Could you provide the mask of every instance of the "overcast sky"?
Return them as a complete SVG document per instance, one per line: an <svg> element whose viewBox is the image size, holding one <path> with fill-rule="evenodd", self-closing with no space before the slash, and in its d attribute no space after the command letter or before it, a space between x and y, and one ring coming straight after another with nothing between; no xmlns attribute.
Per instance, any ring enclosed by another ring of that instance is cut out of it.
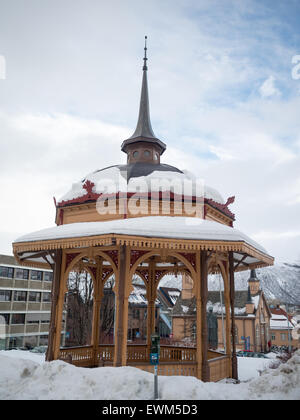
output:
<svg viewBox="0 0 300 420"><path fill-rule="evenodd" d="M11 242L22 234L54 225L55 209L52 196L58 198L68 191L72 184L94 170L114 164L125 163L126 157L120 150L121 143L133 133L137 120L142 73L142 63L144 36L148 35L148 74L152 124L155 134L169 146L161 161L191 171L217 190L226 198L235 194L236 202L231 207L236 216L235 226L259 242L279 261L300 261L300 69L296 66L300 58L300 0L138 0L0 0L0 185L1 197L0 253L12 253Z"/></svg>

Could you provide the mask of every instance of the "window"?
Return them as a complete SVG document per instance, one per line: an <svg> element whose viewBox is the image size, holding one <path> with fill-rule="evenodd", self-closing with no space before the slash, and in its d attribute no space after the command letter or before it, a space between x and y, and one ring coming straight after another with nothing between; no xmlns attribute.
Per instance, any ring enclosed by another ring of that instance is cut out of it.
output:
<svg viewBox="0 0 300 420"><path fill-rule="evenodd" d="M32 270L31 273L31 277L30 275L31 280L43 281L42 280L43 273L42 271L38 271Z"/></svg>
<svg viewBox="0 0 300 420"><path fill-rule="evenodd" d="M51 302L51 294L50 292L47 292L43 293L43 302Z"/></svg>
<svg viewBox="0 0 300 420"><path fill-rule="evenodd" d="M273 333L271 336L271 340L274 341L276 340L276 335Z"/></svg>
<svg viewBox="0 0 300 420"><path fill-rule="evenodd" d="M44 324L49 324L50 322L50 314L48 313L44 314L46 313L41 313L43 314L39 314L39 318L41 323Z"/></svg>
<svg viewBox="0 0 300 420"><path fill-rule="evenodd" d="M15 278L18 279L23 279L27 280L29 277L29 270L17 268L16 270L15 268Z"/></svg>
<svg viewBox="0 0 300 420"><path fill-rule="evenodd" d="M138 158L139 154L139 152L138 151L134 151L133 153L133 157L136 158Z"/></svg>
<svg viewBox="0 0 300 420"><path fill-rule="evenodd" d="M154 156L154 160L158 161L159 160L159 156L158 153L155 153Z"/></svg>
<svg viewBox="0 0 300 420"><path fill-rule="evenodd" d="M0 325L6 324L8 325L10 321L10 314L0 314Z"/></svg>
<svg viewBox="0 0 300 420"><path fill-rule="evenodd" d="M12 314L12 319L11 323L14 324L25 324L25 314Z"/></svg>
<svg viewBox="0 0 300 420"><path fill-rule="evenodd" d="M260 331L259 325L257 325L256 328L256 341L257 345L260 345L261 344L261 340Z"/></svg>
<svg viewBox="0 0 300 420"><path fill-rule="evenodd" d="M281 337L281 341L286 341L286 334L285 333L281 333L280 335Z"/></svg>
<svg viewBox="0 0 300 420"><path fill-rule="evenodd" d="M34 292L30 291L29 294L29 302L41 302L41 292Z"/></svg>
<svg viewBox="0 0 300 420"><path fill-rule="evenodd" d="M12 293L11 291L0 291L0 302L4 302L11 301L11 297Z"/></svg>
<svg viewBox="0 0 300 420"><path fill-rule="evenodd" d="M196 336L197 330L196 325L194 322L191 327L191 338L194 340L196 340Z"/></svg>
<svg viewBox="0 0 300 420"><path fill-rule="evenodd" d="M9 267L0 267L0 277L13 278L14 269Z"/></svg>
<svg viewBox="0 0 300 420"><path fill-rule="evenodd" d="M26 323L31 324L39 324L40 319L40 315L42 314L34 313L29 313L28 315L27 313Z"/></svg>
<svg viewBox="0 0 300 420"><path fill-rule="evenodd" d="M49 272L45 272L44 275L44 281L49 281L50 283L53 279L53 273Z"/></svg>
<svg viewBox="0 0 300 420"><path fill-rule="evenodd" d="M139 309L133 309L133 318L135 319L139 319L140 317L140 313Z"/></svg>
<svg viewBox="0 0 300 420"><path fill-rule="evenodd" d="M144 154L144 157L148 157L147 158L151 156L151 152L149 150L145 150L143 154Z"/></svg>
<svg viewBox="0 0 300 420"><path fill-rule="evenodd" d="M27 299L27 292L23 291L15 291L14 294L14 301L17 302L17 301L20 302L25 302Z"/></svg>
<svg viewBox="0 0 300 420"><path fill-rule="evenodd" d="M48 343L48 335L41 335L40 338L40 343L41 347L43 345L47 345Z"/></svg>

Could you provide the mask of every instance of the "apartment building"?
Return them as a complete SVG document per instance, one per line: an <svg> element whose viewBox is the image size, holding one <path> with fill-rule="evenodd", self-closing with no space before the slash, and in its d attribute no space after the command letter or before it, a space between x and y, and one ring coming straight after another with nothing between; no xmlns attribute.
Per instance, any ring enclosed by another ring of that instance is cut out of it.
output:
<svg viewBox="0 0 300 420"><path fill-rule="evenodd" d="M52 270L42 269L35 269L18 265L18 264L13 256L0 255L0 350L24 347L31 347L47 345L48 341L49 326L51 309L51 290L53 275Z"/></svg>

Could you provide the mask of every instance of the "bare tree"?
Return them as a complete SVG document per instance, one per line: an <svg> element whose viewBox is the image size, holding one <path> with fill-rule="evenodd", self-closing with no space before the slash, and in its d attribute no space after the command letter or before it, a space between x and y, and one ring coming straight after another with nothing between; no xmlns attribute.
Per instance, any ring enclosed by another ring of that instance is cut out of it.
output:
<svg viewBox="0 0 300 420"><path fill-rule="evenodd" d="M115 300L115 296L113 290L113 288L115 283L115 279L112 275L106 282L104 288L104 292L100 308L100 340L105 343L109 337L112 337L112 335L114 324Z"/></svg>
<svg viewBox="0 0 300 420"><path fill-rule="evenodd" d="M91 331L93 308L93 282L91 277L88 272L84 271L85 272L71 272L68 281L68 290L66 303L67 309L67 316L66 331L70 334L66 341L67 345L85 345L90 344L91 336Z"/></svg>

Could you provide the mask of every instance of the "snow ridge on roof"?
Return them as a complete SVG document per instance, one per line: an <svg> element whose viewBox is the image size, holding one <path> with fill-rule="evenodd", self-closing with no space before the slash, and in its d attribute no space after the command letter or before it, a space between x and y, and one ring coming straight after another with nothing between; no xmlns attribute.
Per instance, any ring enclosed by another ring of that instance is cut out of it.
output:
<svg viewBox="0 0 300 420"><path fill-rule="evenodd" d="M94 236L109 234L129 235L145 237L170 238L178 239L244 242L265 254L268 252L261 246L243 233L236 229L216 222L192 217L154 216L148 216L146 217L141 217L100 222L93 222L75 223L57 226L28 234L17 239L14 243L25 242L32 242L36 241Z"/></svg>
<svg viewBox="0 0 300 420"><path fill-rule="evenodd" d="M62 204L72 200L78 199L86 194L85 183L89 182L94 184L93 193L97 194L127 192L137 192L137 186L141 186L147 192L168 191L174 187L176 193L176 186L181 185L184 187L184 195L199 196L199 184L201 187L201 192L204 197L217 203L224 205L225 201L218 191L204 184L202 180L196 179L194 175L188 171L182 171L169 165L146 165L136 165L117 165L95 171L89 174L82 180L73 184L71 190L59 199L57 203Z"/></svg>

